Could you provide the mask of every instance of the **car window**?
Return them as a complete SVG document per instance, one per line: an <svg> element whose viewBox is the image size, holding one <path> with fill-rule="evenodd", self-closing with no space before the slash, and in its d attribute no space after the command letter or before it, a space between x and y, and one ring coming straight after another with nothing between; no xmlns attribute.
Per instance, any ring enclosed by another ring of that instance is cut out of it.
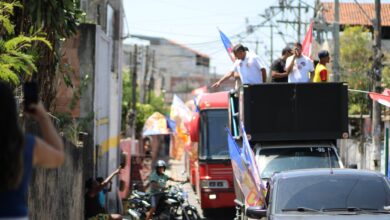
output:
<svg viewBox="0 0 390 220"><path fill-rule="evenodd" d="M278 172L299 169L322 168L327 168L331 166L334 168L339 168L338 159L333 149L329 147L291 147L289 148L269 148L261 149L260 154L261 155L257 155L258 160L257 161L260 171L262 178L270 178L274 172Z"/></svg>
<svg viewBox="0 0 390 220"><path fill-rule="evenodd" d="M281 212L285 209L295 209L299 207L303 207L320 210L327 209L353 207L365 209L373 209L384 210L384 207L390 205L390 192L388 184L382 178L375 176L364 176L338 175L328 174L330 175L297 177L282 179L279 178L275 194L276 198L274 202L276 206L276 212Z"/></svg>

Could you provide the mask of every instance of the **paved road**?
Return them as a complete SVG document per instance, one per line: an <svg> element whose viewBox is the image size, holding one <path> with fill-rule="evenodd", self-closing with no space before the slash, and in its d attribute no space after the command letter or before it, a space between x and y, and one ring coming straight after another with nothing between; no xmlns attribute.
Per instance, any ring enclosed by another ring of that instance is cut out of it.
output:
<svg viewBox="0 0 390 220"><path fill-rule="evenodd" d="M191 183L188 183L184 185L184 189L189 193L189 202L190 204L195 206L202 217L202 219L207 220L233 220L235 215L235 210L231 209L218 209L212 212L213 213L208 213L208 217L205 217L203 212L198 201L197 195L194 192L190 184ZM182 179L185 178L182 173L183 173L184 169L184 161L173 160L170 160L169 163L170 166L168 171L167 169L167 174L174 178L178 179Z"/></svg>

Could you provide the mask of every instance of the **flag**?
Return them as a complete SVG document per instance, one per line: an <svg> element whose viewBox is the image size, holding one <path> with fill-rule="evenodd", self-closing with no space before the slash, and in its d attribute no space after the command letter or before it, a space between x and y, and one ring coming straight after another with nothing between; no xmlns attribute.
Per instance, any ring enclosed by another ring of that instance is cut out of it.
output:
<svg viewBox="0 0 390 220"><path fill-rule="evenodd" d="M178 96L174 95L171 107L170 116L170 118L176 123L175 130L170 153L173 158L177 159L181 159L181 157L184 151L185 147L189 144L190 140L190 139L187 128L186 129L185 123L187 123L191 120L192 114L191 110L190 110Z"/></svg>
<svg viewBox="0 0 390 220"><path fill-rule="evenodd" d="M193 95L197 95L202 94L207 92L207 86L203 86L203 87L198 88L191 91L192 96Z"/></svg>
<svg viewBox="0 0 390 220"><path fill-rule="evenodd" d="M380 103L381 104L387 106L385 107L390 107L390 91L389 89L385 89L383 93L381 94L373 92L369 92L369 95L371 99Z"/></svg>
<svg viewBox="0 0 390 220"><path fill-rule="evenodd" d="M257 189L256 183L254 182L250 172L244 158L242 157L241 152L237 144L233 138L228 128L226 128L227 133L229 153L231 160L234 176L238 185L242 192L245 198L245 206L260 206L265 207L265 203L262 195Z"/></svg>
<svg viewBox="0 0 390 220"><path fill-rule="evenodd" d="M312 34L313 26L313 22L310 22L309 28L302 43L302 54L312 59L312 41L313 37Z"/></svg>
<svg viewBox="0 0 390 220"><path fill-rule="evenodd" d="M242 155L245 159L245 161L253 177L254 182L257 187L258 192L263 196L261 198L264 202L264 197L266 192L266 188L263 184L262 182L260 173L259 168L256 162L254 154L252 148L251 148L242 122L241 121L242 136L243 138Z"/></svg>
<svg viewBox="0 0 390 220"><path fill-rule="evenodd" d="M226 50L232 62L236 61L235 60L234 55L232 53L232 44L228 37L220 30L219 31L222 42L223 43Z"/></svg>

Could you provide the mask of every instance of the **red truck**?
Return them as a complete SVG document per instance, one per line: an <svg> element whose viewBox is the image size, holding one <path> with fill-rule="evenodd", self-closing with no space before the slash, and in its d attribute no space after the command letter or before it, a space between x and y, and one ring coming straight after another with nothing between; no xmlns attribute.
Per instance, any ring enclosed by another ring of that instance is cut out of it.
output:
<svg viewBox="0 0 390 220"><path fill-rule="evenodd" d="M211 209L220 208L227 208L235 206L234 201L235 197L233 175L227 143L227 135L225 129L228 124L228 92L212 93L202 94L197 105L197 111L193 116L189 126L189 131L191 138L191 155L187 155L186 166L190 179L191 183L199 197L200 204L205 214Z"/></svg>

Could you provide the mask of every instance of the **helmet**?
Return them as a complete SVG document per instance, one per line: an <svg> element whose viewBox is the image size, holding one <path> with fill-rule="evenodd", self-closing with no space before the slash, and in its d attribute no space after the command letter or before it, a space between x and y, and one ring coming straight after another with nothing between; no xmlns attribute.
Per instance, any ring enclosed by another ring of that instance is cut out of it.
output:
<svg viewBox="0 0 390 220"><path fill-rule="evenodd" d="M162 160L158 160L155 166L156 169L160 168L158 167L163 167L165 171L166 167L166 163Z"/></svg>

